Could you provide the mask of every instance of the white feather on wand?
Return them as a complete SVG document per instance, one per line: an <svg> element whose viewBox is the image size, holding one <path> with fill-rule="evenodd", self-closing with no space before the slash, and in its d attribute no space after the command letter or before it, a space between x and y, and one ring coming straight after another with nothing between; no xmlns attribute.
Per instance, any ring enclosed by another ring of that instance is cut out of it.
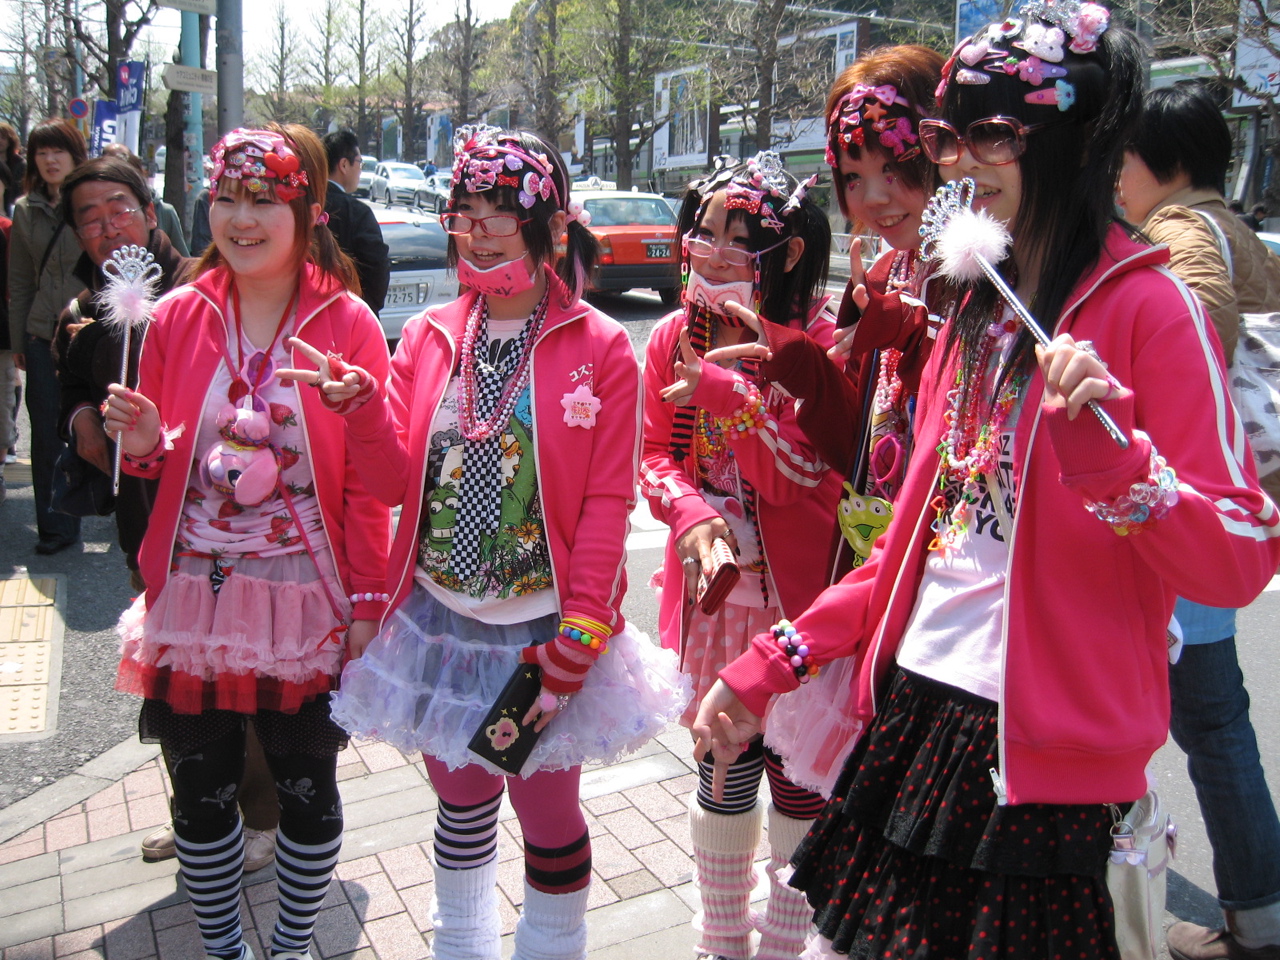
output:
<svg viewBox="0 0 1280 960"><path fill-rule="evenodd" d="M133 331L147 325L152 316L162 273L152 254L144 248L136 245L128 245L115 251L101 267L106 281L96 298L101 308L100 322L110 331L121 330L123 342L120 383L128 387L128 373ZM122 444L122 433L117 433L113 478L113 491L118 494L121 468Z"/></svg>
<svg viewBox="0 0 1280 960"><path fill-rule="evenodd" d="M940 274L957 283L971 285L984 277L990 281L1040 345L1047 348L1052 341L994 266L1006 257L1012 238L1004 226L984 211L974 211L971 206L975 192L975 182L967 178L946 184L937 191L923 214L920 231L922 238L921 253L927 259L936 261ZM1087 405L1120 448L1127 448L1130 441L1096 401L1090 400Z"/></svg>

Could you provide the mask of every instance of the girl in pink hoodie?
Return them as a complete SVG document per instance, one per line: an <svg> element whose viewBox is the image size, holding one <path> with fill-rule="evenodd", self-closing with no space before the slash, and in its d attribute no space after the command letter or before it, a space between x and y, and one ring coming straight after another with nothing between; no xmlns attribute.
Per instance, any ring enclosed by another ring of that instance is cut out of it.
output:
<svg viewBox="0 0 1280 960"><path fill-rule="evenodd" d="M513 950L517 960L583 960L592 848L577 796L582 762L612 760L650 740L688 701L672 658L627 627L619 609L626 589L625 541L639 451L640 379L634 352L624 328L579 299L597 248L580 205L570 201L568 175L556 149L533 135L482 126L457 131L451 198L441 221L450 238L449 255L466 290L458 300L410 320L396 351L386 400L359 371L313 350L323 390L341 407L366 487L387 504L403 506L392 551L389 586L393 607L369 649L345 668L333 715L348 731L421 752L439 801L434 856L434 956L439 960L500 960L496 829L504 789L520 820L525 851L525 892ZM502 698L509 677L529 677L534 692L541 667L541 688L530 704ZM551 269L560 237L566 240L559 274ZM505 759L537 740L521 763Z"/></svg>

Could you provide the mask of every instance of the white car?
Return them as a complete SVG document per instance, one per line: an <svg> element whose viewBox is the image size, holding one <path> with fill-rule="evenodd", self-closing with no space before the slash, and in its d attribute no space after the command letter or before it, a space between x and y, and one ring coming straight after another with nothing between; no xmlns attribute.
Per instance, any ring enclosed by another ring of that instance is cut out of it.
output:
<svg viewBox="0 0 1280 960"><path fill-rule="evenodd" d="M457 277L446 270L447 235L435 217L407 211L403 212L373 207L389 250L390 282L386 298L379 317L386 338L393 346L400 338L404 324L429 306L451 302L458 294Z"/></svg>
<svg viewBox="0 0 1280 960"><path fill-rule="evenodd" d="M355 196L360 197L369 197L372 182L378 162L377 158L362 154L361 161L361 170Z"/></svg>
<svg viewBox="0 0 1280 960"><path fill-rule="evenodd" d="M1280 254L1280 233L1260 232L1256 235L1273 253Z"/></svg>
<svg viewBox="0 0 1280 960"><path fill-rule="evenodd" d="M377 165L370 186L370 199L381 202L389 206L399 202L413 206L417 187L424 179L423 171L410 163L394 162L382 162Z"/></svg>
<svg viewBox="0 0 1280 960"><path fill-rule="evenodd" d="M443 212L449 201L451 193L451 173L435 173L425 177L424 181L417 186L414 197L414 207L419 208L424 208L437 213Z"/></svg>

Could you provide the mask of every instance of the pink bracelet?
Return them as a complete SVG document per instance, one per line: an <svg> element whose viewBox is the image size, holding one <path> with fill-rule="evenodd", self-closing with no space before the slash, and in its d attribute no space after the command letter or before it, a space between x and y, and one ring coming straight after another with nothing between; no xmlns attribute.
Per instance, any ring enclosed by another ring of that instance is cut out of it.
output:
<svg viewBox="0 0 1280 960"><path fill-rule="evenodd" d="M364 601L369 602L375 601L382 602L387 602L391 599L389 595L385 593L355 593L349 596L349 601L354 604Z"/></svg>

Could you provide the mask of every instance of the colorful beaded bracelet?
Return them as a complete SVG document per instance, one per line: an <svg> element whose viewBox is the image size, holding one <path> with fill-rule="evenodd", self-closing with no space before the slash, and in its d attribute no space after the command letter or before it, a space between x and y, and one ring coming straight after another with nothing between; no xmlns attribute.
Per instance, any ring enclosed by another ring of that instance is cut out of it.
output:
<svg viewBox="0 0 1280 960"><path fill-rule="evenodd" d="M586 618L574 617L567 617L562 620L559 635L572 642L579 643L586 647L603 654L608 652L608 630L602 624Z"/></svg>
<svg viewBox="0 0 1280 960"><path fill-rule="evenodd" d="M774 625L771 632L777 643L787 656L795 674L800 683L805 683L819 674L819 668L814 662L804 636L796 630L789 620L783 619Z"/></svg>
<svg viewBox="0 0 1280 960"><path fill-rule="evenodd" d="M1086 508L1101 520L1110 525L1116 534L1122 536L1140 532L1164 517L1179 499L1177 474L1152 447L1148 479L1131 485L1127 494L1110 503L1101 501L1085 502Z"/></svg>
<svg viewBox="0 0 1280 960"><path fill-rule="evenodd" d="M349 601L354 604L364 601L370 601L387 602L391 599L389 594L368 592L366 593L354 593L349 597Z"/></svg>
<svg viewBox="0 0 1280 960"><path fill-rule="evenodd" d="M716 418L722 432L730 439L743 434L756 434L758 430L771 425L761 391L754 383L747 383L748 390L746 399L741 407L729 416Z"/></svg>

